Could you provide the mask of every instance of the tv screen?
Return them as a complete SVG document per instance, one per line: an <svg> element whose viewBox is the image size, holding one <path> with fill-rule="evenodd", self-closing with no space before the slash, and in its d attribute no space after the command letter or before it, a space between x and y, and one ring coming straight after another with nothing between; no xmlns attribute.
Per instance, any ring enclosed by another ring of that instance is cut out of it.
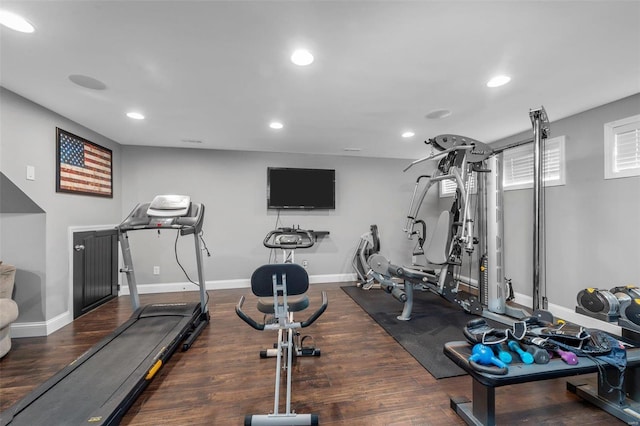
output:
<svg viewBox="0 0 640 426"><path fill-rule="evenodd" d="M335 209L335 170L329 169L276 168L269 167L267 171L267 205L269 209Z"/></svg>

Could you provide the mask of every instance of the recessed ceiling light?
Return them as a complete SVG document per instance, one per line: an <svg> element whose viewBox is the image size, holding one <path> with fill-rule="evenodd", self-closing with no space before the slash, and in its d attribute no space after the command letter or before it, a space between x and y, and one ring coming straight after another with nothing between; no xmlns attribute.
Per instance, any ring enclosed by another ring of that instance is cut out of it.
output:
<svg viewBox="0 0 640 426"><path fill-rule="evenodd" d="M282 123L278 122L271 122L269 125L270 128L275 129L282 129L284 127Z"/></svg>
<svg viewBox="0 0 640 426"><path fill-rule="evenodd" d="M412 131L407 131L403 133L402 132L402 137L405 138L410 138L414 136L416 134Z"/></svg>
<svg viewBox="0 0 640 426"><path fill-rule="evenodd" d="M32 33L35 31L35 27L24 18L16 14L4 10L0 10L0 24L5 26L13 30L25 33Z"/></svg>
<svg viewBox="0 0 640 426"><path fill-rule="evenodd" d="M487 87L498 87L506 84L510 82L511 78L508 76L504 75L500 75L494 77L487 82Z"/></svg>
<svg viewBox="0 0 640 426"><path fill-rule="evenodd" d="M85 88L96 90L102 90L106 89L106 85L100 81L91 77L84 75L69 75L69 80L75 84Z"/></svg>
<svg viewBox="0 0 640 426"><path fill-rule="evenodd" d="M145 116L142 114L138 112L129 112L126 114L129 118L137 120L141 120L145 119Z"/></svg>
<svg viewBox="0 0 640 426"><path fill-rule="evenodd" d="M345 147L343 150L346 152L358 152L362 151L362 148L352 147Z"/></svg>
<svg viewBox="0 0 640 426"><path fill-rule="evenodd" d="M293 63L300 66L306 66L311 64L314 60L313 56L308 50L304 49L299 49L294 51L290 58Z"/></svg>
<svg viewBox="0 0 640 426"><path fill-rule="evenodd" d="M428 119L438 119L445 118L451 115L452 113L450 110L446 109L439 109L430 112L424 116Z"/></svg>

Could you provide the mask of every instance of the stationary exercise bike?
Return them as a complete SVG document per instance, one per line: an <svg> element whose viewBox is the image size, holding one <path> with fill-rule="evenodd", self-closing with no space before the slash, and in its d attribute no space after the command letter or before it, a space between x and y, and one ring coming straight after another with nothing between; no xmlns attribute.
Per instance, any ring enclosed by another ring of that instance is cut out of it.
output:
<svg viewBox="0 0 640 426"><path fill-rule="evenodd" d="M273 316L271 321L258 322L242 311L242 307L245 300L243 295L236 307L236 314L248 324L257 330L278 330L278 341L273 350L277 358L276 365L275 392L273 413L262 415L246 415L244 425L318 425L318 416L314 414L297 414L291 410L291 392L293 356L320 356L320 351L314 348L297 347L294 341L299 336L298 329L307 327L317 320L327 308L328 303L326 292L322 291L322 304L307 320L300 322L294 321L293 314L309 307L309 300L306 294L309 286L309 279L306 270L299 265L292 263L270 264L260 266L251 276L251 286L253 294L259 298L257 307L260 312ZM279 409L280 396L281 370L287 370L287 382L285 412L281 413Z"/></svg>
<svg viewBox="0 0 640 426"><path fill-rule="evenodd" d="M299 228L282 227L268 232L263 242L264 246L271 249L280 249L282 252L282 263L295 263L295 250L309 248L315 244L315 239L313 231ZM309 336L301 336L297 330L294 334L292 351L295 356L320 356L320 350L311 345L304 346L304 341L312 338ZM302 311L308 307L308 300L305 294L298 297L290 297L288 301L292 312ZM272 300L258 300L258 310L266 315L273 314ZM276 357L278 350L277 342L272 349L261 350L260 354L261 358Z"/></svg>

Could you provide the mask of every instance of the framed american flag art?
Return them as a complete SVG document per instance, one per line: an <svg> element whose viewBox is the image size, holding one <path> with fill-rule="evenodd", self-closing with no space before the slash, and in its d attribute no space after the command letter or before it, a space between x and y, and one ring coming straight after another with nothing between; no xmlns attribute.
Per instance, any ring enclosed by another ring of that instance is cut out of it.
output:
<svg viewBox="0 0 640 426"><path fill-rule="evenodd" d="M57 151L56 192L72 193L112 198L112 151L61 129L56 127Z"/></svg>

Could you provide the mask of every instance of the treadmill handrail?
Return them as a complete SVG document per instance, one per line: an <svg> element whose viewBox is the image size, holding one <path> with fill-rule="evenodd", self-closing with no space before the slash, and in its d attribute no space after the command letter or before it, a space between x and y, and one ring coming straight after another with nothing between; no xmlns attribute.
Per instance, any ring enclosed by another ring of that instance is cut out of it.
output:
<svg viewBox="0 0 640 426"><path fill-rule="evenodd" d="M122 222L115 228L122 233L133 230L150 229L176 229L180 230L181 235L186 235L200 232L202 228L204 216L204 205L200 203L195 203L191 202L186 216L171 216L161 217L148 215L147 212L150 203L146 203L138 204Z"/></svg>
<svg viewBox="0 0 640 426"><path fill-rule="evenodd" d="M140 303L135 276L133 261L127 232L132 230L173 229L179 231L180 236L193 235L194 239L198 280L196 284L199 288L201 307L203 315L208 315L208 296L206 292L206 282L204 278L201 242L201 236L205 209L203 204L190 202L186 215L173 217L169 216L163 217L150 215L147 210L151 203L138 204L121 224L116 225L125 267L120 270L126 274L131 299L134 310L140 307Z"/></svg>

